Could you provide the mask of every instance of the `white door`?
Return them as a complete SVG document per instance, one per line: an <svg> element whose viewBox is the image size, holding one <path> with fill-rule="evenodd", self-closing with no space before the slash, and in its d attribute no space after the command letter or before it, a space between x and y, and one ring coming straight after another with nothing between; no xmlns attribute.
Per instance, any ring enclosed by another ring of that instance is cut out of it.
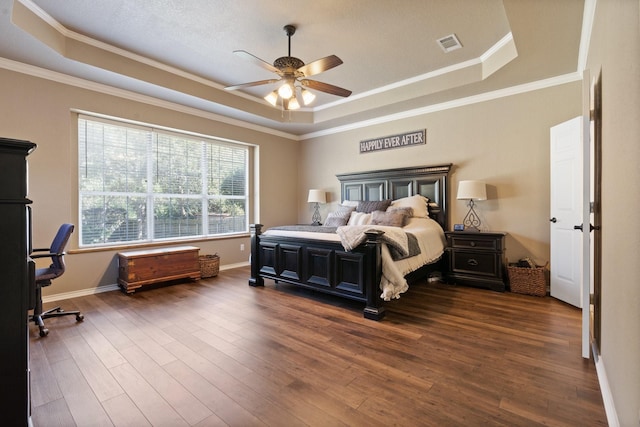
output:
<svg viewBox="0 0 640 427"><path fill-rule="evenodd" d="M577 307L582 307L583 265L583 233L573 227L582 224L583 210L583 178L582 117L577 117L551 128L550 135L550 243L550 287L552 296ZM589 226L587 222L587 237Z"/></svg>

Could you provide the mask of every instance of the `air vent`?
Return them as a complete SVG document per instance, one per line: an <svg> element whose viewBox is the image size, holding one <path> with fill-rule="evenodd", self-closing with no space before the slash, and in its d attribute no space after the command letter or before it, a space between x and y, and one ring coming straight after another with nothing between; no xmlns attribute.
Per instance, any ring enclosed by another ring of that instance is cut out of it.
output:
<svg viewBox="0 0 640 427"><path fill-rule="evenodd" d="M437 40L439 45L445 53L461 48L462 46L455 34L452 34Z"/></svg>

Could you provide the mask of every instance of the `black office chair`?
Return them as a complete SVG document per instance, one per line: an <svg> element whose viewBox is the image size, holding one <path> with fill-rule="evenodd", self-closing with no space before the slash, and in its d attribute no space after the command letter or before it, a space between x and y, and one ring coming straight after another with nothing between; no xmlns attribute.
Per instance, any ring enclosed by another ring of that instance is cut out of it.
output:
<svg viewBox="0 0 640 427"><path fill-rule="evenodd" d="M33 249L30 255L31 259L44 258L51 258L51 265L47 268L40 268L35 270L35 306L33 315L31 319L39 326L39 333L41 337L48 335L49 331L45 326L43 320L47 318L74 315L76 316L76 321L80 321L84 320L84 316L78 311L63 311L60 306L43 312L42 303L42 288L51 285L53 279L60 277L65 271L64 254L64 250L74 229L74 225L70 224L63 224L59 229L52 243L50 248Z"/></svg>

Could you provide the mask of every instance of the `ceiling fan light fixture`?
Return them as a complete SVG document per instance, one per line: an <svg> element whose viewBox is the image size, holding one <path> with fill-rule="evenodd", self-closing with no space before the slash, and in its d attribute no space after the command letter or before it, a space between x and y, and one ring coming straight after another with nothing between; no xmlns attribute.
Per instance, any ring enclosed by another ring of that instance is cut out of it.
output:
<svg viewBox="0 0 640 427"><path fill-rule="evenodd" d="M330 84L308 79L308 77L324 72L342 64L342 60L335 55L331 55L316 60L306 65L301 59L291 56L291 39L297 28L293 25L286 25L284 29L288 38L288 55L278 58L271 64L243 50L236 50L234 53L269 71L277 74L280 78L263 80L234 85L225 87L226 90L235 90L268 84L282 82L281 86L263 98L276 108L281 103L283 110L287 110L300 108L300 98L305 106L313 102L317 98L315 94L302 87L307 86L314 90L338 96L347 97L351 95L351 91ZM288 107L291 101L292 106Z"/></svg>
<svg viewBox="0 0 640 427"><path fill-rule="evenodd" d="M300 108L300 105L295 95L289 100L287 108L289 110L296 110Z"/></svg>
<svg viewBox="0 0 640 427"><path fill-rule="evenodd" d="M293 89L289 82L288 82L284 84L278 89L278 94L284 99L289 99L292 97L293 93Z"/></svg>
<svg viewBox="0 0 640 427"><path fill-rule="evenodd" d="M276 106L278 98L278 94L275 90L271 92L263 98L273 106Z"/></svg>
<svg viewBox="0 0 640 427"><path fill-rule="evenodd" d="M301 92L303 100L304 105L308 105L313 102L316 97L316 95L306 89L302 89L302 92Z"/></svg>

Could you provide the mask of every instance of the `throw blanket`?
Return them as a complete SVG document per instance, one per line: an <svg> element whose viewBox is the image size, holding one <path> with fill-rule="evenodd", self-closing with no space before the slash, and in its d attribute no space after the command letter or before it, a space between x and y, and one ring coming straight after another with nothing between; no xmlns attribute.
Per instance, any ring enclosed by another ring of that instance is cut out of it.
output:
<svg viewBox="0 0 640 427"><path fill-rule="evenodd" d="M380 237L381 241L387 244L393 260L398 260L417 255L421 252L416 238L413 234L408 233L397 227L381 226L363 225L361 226L346 226L338 227L336 232L340 237L344 248L349 251L354 249L366 240L366 236L365 231L374 230L378 230L384 232Z"/></svg>
<svg viewBox="0 0 640 427"><path fill-rule="evenodd" d="M381 247L382 275L380 286L382 291L381 298L386 301L400 298L400 294L408 291L408 285L404 276L398 269L391 254L391 248L402 256L406 257L410 255L409 246L409 234L397 227L364 225L365 226L345 226L339 227L336 231L340 237L344 248L349 251L353 249L366 240L366 236L365 231L372 230L377 230L385 232L380 236L380 240L384 243ZM415 246L418 247L417 252L421 253L415 240Z"/></svg>

